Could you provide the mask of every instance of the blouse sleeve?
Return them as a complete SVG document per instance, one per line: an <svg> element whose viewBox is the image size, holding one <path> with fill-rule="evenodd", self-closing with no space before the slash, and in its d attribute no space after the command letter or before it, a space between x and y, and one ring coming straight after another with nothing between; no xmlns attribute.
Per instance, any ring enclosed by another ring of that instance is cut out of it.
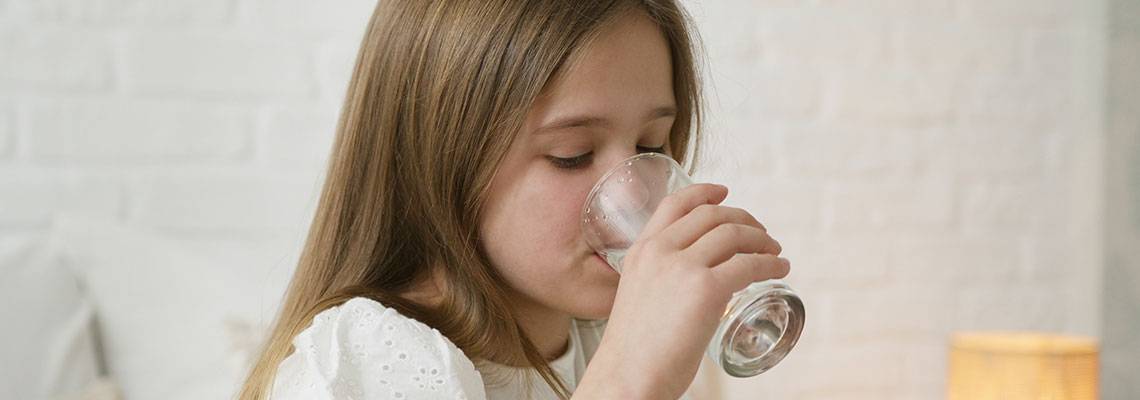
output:
<svg viewBox="0 0 1140 400"><path fill-rule="evenodd" d="M318 314L311 325L293 339L294 351L279 366L271 397L276 400L307 399L341 400L398 399L450 399L485 400L483 381L471 361L452 343L437 331L418 321L406 317L370 299L354 298L341 305Z"/></svg>

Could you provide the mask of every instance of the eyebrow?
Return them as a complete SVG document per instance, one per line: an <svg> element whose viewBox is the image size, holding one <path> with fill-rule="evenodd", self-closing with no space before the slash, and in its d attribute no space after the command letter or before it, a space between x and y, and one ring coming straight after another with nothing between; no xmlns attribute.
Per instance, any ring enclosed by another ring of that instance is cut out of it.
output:
<svg viewBox="0 0 1140 400"><path fill-rule="evenodd" d="M612 126L612 121L602 116L594 115L574 115L555 120L535 130L534 134L541 134L568 128L579 127L608 127ZM677 111L675 107L671 106L663 106L652 109L648 112L645 117L646 122L666 117L672 117L676 116Z"/></svg>

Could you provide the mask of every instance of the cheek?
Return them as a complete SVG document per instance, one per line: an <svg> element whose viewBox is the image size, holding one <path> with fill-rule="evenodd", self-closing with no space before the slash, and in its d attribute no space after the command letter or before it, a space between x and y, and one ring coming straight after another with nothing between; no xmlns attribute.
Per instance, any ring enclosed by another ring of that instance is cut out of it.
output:
<svg viewBox="0 0 1140 400"><path fill-rule="evenodd" d="M580 230L579 220L586 190L581 190L567 182L552 179L533 183L520 198L526 199L523 203L518 205L519 216L526 221L520 221L520 234L527 235L534 245L545 251L557 251L561 248L567 248L575 251L579 250Z"/></svg>
<svg viewBox="0 0 1140 400"><path fill-rule="evenodd" d="M546 270L559 267L549 263L568 263L572 257L578 257L587 250L581 238L579 221L584 200L592 182L581 182L566 176L540 175L536 174L494 197L494 204L489 204L489 209L482 233L488 250L496 263L505 268L523 265L544 265Z"/></svg>

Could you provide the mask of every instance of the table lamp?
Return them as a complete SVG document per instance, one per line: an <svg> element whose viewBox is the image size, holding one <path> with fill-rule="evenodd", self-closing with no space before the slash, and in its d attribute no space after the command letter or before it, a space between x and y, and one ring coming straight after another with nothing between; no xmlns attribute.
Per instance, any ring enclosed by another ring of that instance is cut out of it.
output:
<svg viewBox="0 0 1140 400"><path fill-rule="evenodd" d="M1098 345L1094 338L1031 332L970 332L954 334L951 340L948 374L948 400L1017 400L1021 399L1044 400L1095 400L1098 396Z"/></svg>

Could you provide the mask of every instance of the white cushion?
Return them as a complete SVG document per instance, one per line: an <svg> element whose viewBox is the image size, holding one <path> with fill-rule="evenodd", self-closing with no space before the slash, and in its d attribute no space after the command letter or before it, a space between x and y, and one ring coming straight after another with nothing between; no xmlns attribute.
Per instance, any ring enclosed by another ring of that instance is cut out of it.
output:
<svg viewBox="0 0 1140 400"><path fill-rule="evenodd" d="M65 215L55 222L68 263L81 278L94 305L109 373L119 384L126 399L212 399L232 398L244 376L251 355L278 306L294 266L299 246L292 238L277 237L256 239L189 237L124 226L112 221Z"/></svg>
<svg viewBox="0 0 1140 400"><path fill-rule="evenodd" d="M3 273L0 285L0 318L4 327L0 332L0 399L36 399L59 398L84 391L86 387L96 381L99 373L99 365L93 325L93 310L91 304L81 291L77 279L61 263L58 243L53 235L40 233L17 236L7 236L0 240L0 269Z"/></svg>

